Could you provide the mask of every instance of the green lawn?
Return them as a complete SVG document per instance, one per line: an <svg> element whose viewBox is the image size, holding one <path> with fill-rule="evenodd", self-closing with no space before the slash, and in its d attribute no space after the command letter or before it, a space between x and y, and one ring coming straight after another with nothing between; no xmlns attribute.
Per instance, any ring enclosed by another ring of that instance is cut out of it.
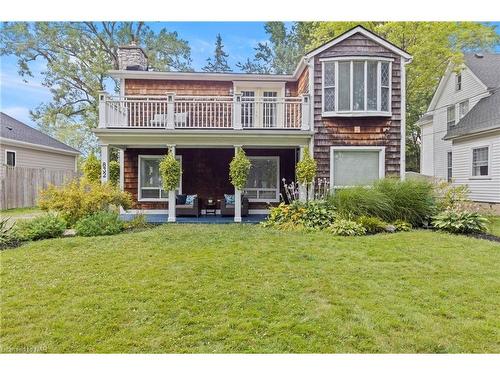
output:
<svg viewBox="0 0 500 375"><path fill-rule="evenodd" d="M495 235L500 237L500 216L493 216L488 218L489 220L489 232Z"/></svg>
<svg viewBox="0 0 500 375"><path fill-rule="evenodd" d="M16 220L23 219L30 219L39 215L43 214L43 211L36 207L32 207L28 208L17 208L4 210L0 210L0 218L10 218L14 223Z"/></svg>
<svg viewBox="0 0 500 375"><path fill-rule="evenodd" d="M248 225L166 225L146 231L99 238L70 238L41 241L1 252L1 352L258 352L405 352L500 352L500 247L497 243L424 231L353 238L338 238L325 233L284 233Z"/></svg>

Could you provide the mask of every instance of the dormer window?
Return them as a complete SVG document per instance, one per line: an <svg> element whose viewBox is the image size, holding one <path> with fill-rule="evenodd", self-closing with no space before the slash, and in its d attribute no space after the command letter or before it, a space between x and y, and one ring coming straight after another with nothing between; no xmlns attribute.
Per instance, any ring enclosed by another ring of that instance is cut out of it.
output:
<svg viewBox="0 0 500 375"><path fill-rule="evenodd" d="M456 83L455 87L456 91L460 91L462 88L462 77L461 73L458 73L456 76Z"/></svg>
<svg viewBox="0 0 500 375"><path fill-rule="evenodd" d="M323 94L323 116L391 116L391 85L392 59L365 57L355 58L330 58L322 60Z"/></svg>

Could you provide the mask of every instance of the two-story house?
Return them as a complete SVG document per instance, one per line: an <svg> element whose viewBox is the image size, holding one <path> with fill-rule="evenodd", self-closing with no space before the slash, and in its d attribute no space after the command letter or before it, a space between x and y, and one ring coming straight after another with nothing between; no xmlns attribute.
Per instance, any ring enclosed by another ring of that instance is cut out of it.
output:
<svg viewBox="0 0 500 375"><path fill-rule="evenodd" d="M359 184L368 184L384 176L404 176L405 166L404 150L405 128L405 65L411 61L411 56L396 46L362 27L358 26L306 54L291 75L227 73L171 72L149 70L146 55L140 47L131 45L119 49L119 70L109 72L111 76L120 81L120 95L114 96L102 93L99 106L99 126L95 131L100 141L102 153L102 179L107 181L110 147L119 149L121 169L120 181L122 188L133 195L135 203L134 212L168 213L170 222L176 219L175 205L168 205L176 193L162 191L158 168L160 157L172 151L182 164L182 180L178 190L186 194L197 194L203 207L208 198L221 199L226 194L234 194L236 203L234 221L241 221L241 193L249 200L249 213L265 213L270 205L279 204L283 179L288 182L295 181L295 166L307 147L318 163L318 178L329 180L331 187L338 188ZM237 147L242 147L253 164L244 192L235 191L229 180L229 164Z"/></svg>
<svg viewBox="0 0 500 375"><path fill-rule="evenodd" d="M440 82L426 114L419 120L422 137L421 164L421 173L469 187L471 199L480 202L500 204L500 54L489 53L464 54L464 65L457 68L450 64Z"/></svg>

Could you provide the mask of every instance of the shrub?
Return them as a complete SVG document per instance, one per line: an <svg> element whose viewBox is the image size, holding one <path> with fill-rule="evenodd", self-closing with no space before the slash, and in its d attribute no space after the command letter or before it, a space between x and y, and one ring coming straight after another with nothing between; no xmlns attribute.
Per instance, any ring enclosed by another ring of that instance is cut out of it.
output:
<svg viewBox="0 0 500 375"><path fill-rule="evenodd" d="M297 179L299 183L306 187L306 195L307 195L306 199L309 200L309 187L313 182L316 175L317 169L317 164L315 160L311 157L310 153L309 148L306 147L303 151L303 158L297 163L296 168L296 173Z"/></svg>
<svg viewBox="0 0 500 375"><path fill-rule="evenodd" d="M100 162L97 158L93 152L85 159L83 163L83 167L82 168L84 177L90 182L96 182L100 181L101 171L101 166Z"/></svg>
<svg viewBox="0 0 500 375"><path fill-rule="evenodd" d="M45 210L50 210L58 212L66 221L69 226L73 226L78 220L95 212L112 209L114 207L122 206L126 209L132 205L132 198L130 194L126 192L122 192L116 187L109 184L92 183L82 179L80 180L75 180L61 187L51 186L40 193L39 202L39 207Z"/></svg>
<svg viewBox="0 0 500 375"><path fill-rule="evenodd" d="M231 183L237 189L241 190L245 187L250 170L251 166L251 161L247 157L243 149L242 148L238 148L236 153L230 163L229 175Z"/></svg>
<svg viewBox="0 0 500 375"><path fill-rule="evenodd" d="M366 231L366 233L373 234L384 232L387 230L388 224L382 220L376 217L360 216L356 221L356 222L364 227Z"/></svg>
<svg viewBox="0 0 500 375"><path fill-rule="evenodd" d="M160 161L159 168L160 173L163 187L165 191L171 191L176 189L179 185L181 174L181 165L179 161L175 157L171 151Z"/></svg>
<svg viewBox="0 0 500 375"><path fill-rule="evenodd" d="M101 211L92 214L81 219L76 223L75 227L77 235L87 237L105 235L111 235L119 233L124 229L124 223L120 219L117 213L106 211Z"/></svg>
<svg viewBox="0 0 500 375"><path fill-rule="evenodd" d="M483 216L476 212L472 212L453 210L446 210L433 217L432 224L435 229L446 231L451 233L460 234L477 233L486 232L488 228L487 227L488 220Z"/></svg>
<svg viewBox="0 0 500 375"><path fill-rule="evenodd" d="M37 240L61 237L66 228L66 221L62 218L53 214L47 214L28 220L21 220L16 223L15 230L16 234L20 240Z"/></svg>
<svg viewBox="0 0 500 375"><path fill-rule="evenodd" d="M335 218L335 212L332 206L327 201L310 201L306 203L298 201L294 201L288 205L282 203L277 207L271 208L269 216L264 225L267 227L275 227L281 229L322 229L326 228L332 224Z"/></svg>
<svg viewBox="0 0 500 375"><path fill-rule="evenodd" d="M366 234L366 229L362 225L350 220L340 218L335 220L331 226L330 225L328 229L332 234L342 236L357 236Z"/></svg>
<svg viewBox="0 0 500 375"><path fill-rule="evenodd" d="M132 220L124 222L124 228L127 229L140 229L147 228L151 225L146 222L146 216L142 214L136 214L132 219Z"/></svg>
<svg viewBox="0 0 500 375"><path fill-rule="evenodd" d="M407 222L403 220L397 220L392 223L392 224L397 232L402 232L411 231L412 227L412 225Z"/></svg>
<svg viewBox="0 0 500 375"><path fill-rule="evenodd" d="M469 190L467 185L462 185L454 186L447 182L439 182L435 187L437 195L436 203L438 212L448 210L471 211L478 211L477 205L468 198Z"/></svg>
<svg viewBox="0 0 500 375"><path fill-rule="evenodd" d="M393 178L387 178L377 181L374 185L374 189L386 196L391 208L388 212L390 217L380 217L387 221L392 221L400 219L408 222L415 226L420 226L429 219L436 211L434 192L434 188L432 184L425 180L410 179L403 181Z"/></svg>
<svg viewBox="0 0 500 375"><path fill-rule="evenodd" d="M111 183L115 186L117 186L119 182L120 172L120 165L118 161L113 160L109 162L109 178Z"/></svg>
<svg viewBox="0 0 500 375"><path fill-rule="evenodd" d="M4 218L0 220L0 249L17 246L18 242L19 242L14 230L13 225L9 224L9 218Z"/></svg>
<svg viewBox="0 0 500 375"><path fill-rule="evenodd" d="M336 190L334 194L329 197L329 200L336 210L339 216L346 218L356 218L362 216L369 216L381 218L383 220L387 220L393 216L391 202L383 193L371 188L358 186L358 187L345 188Z"/></svg>

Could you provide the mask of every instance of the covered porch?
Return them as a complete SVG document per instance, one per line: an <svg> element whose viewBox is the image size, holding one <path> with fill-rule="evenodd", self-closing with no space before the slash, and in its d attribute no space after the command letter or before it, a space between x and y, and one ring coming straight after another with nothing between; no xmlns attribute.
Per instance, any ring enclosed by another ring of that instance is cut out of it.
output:
<svg viewBox="0 0 500 375"><path fill-rule="evenodd" d="M135 137L135 143L102 145L102 160L103 182L109 173L106 167L109 160L112 148L117 148L120 162L120 187L132 195L134 203L132 209L122 213L126 219L135 214L145 214L147 219L154 223L171 222L208 223L241 222L253 223L262 221L266 216L271 206L278 205L284 194L282 190L282 181L295 181L295 167L305 149L310 143L310 135L297 137L289 133L284 137L276 133L272 138L268 132L265 137L255 133L248 137L241 133L236 140L234 134L226 139L222 133L216 140L211 133L207 139L191 137L182 139L169 134L162 133L158 138L176 138L174 144L174 139L166 139L161 144L141 143L139 137ZM183 168L179 186L175 191L163 191L159 171L160 160L169 152L173 152ZM231 183L229 176L229 165L238 148L242 148L252 164L246 187L239 192ZM194 210L186 210L181 200L191 197L196 199Z"/></svg>

